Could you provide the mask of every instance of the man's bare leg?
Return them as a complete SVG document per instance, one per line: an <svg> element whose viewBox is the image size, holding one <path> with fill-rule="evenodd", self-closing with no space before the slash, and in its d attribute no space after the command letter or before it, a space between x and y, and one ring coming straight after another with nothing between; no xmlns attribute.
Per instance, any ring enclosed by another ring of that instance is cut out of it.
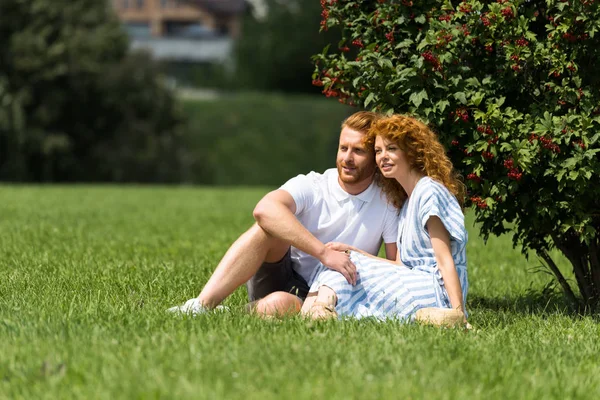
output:
<svg viewBox="0 0 600 400"><path fill-rule="evenodd" d="M289 244L268 234L255 223L251 228L239 237L231 246L223 257L198 297L199 303L208 308L214 308L239 287L250 279L258 270L264 261L272 263L282 260L289 248Z"/></svg>
<svg viewBox="0 0 600 400"><path fill-rule="evenodd" d="M293 294L281 291L274 292L261 299L250 304L249 311L257 313L260 317L269 317L273 316L280 317L292 316L298 314L302 306L302 300Z"/></svg>

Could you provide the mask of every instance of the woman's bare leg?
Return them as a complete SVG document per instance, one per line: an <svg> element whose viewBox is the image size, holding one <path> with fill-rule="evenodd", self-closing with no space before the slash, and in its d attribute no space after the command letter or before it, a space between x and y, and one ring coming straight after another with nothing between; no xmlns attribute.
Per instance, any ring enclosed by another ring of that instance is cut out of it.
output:
<svg viewBox="0 0 600 400"><path fill-rule="evenodd" d="M310 309L314 303L317 297L318 292L313 292L308 294L302 306L301 311L301 315L305 315L309 314Z"/></svg>
<svg viewBox="0 0 600 400"><path fill-rule="evenodd" d="M320 286L318 293L309 293L300 313L313 319L325 319L338 317L335 311L335 306L337 302L337 296L334 290L326 286Z"/></svg>

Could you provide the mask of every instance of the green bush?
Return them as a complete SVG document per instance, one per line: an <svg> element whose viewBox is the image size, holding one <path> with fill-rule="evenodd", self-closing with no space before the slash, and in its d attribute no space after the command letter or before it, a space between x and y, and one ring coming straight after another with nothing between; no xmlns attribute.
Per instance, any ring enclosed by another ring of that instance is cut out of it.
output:
<svg viewBox="0 0 600 400"><path fill-rule="evenodd" d="M144 54L128 55L128 40L107 2L92 0L2 0L0 4L0 180L17 181L176 181L180 173L177 154L181 118L174 97L163 85L154 63Z"/></svg>
<svg viewBox="0 0 600 400"><path fill-rule="evenodd" d="M335 102L312 96L265 94L242 94L208 101L186 101L184 107L190 119L186 139L186 156L183 162L183 182L228 185L235 184L258 185L279 185L298 173L306 173L312 170L321 171L335 166L335 157L339 136L341 121L354 110Z"/></svg>
<svg viewBox="0 0 600 400"><path fill-rule="evenodd" d="M547 253L553 247L560 249L571 262L584 306L598 306L600 302L600 164L598 153L600 149L600 79L596 70L600 57L600 11L598 1L537 0L457 1L375 1L322 0L324 28L340 28L344 38L341 50L316 56L315 84L323 86L324 93L350 103L387 112L411 112L433 124L448 148L455 165L467 179L470 195L483 236L513 231L515 244L523 244L523 251L535 250L555 275L571 300L577 302L571 287Z"/></svg>

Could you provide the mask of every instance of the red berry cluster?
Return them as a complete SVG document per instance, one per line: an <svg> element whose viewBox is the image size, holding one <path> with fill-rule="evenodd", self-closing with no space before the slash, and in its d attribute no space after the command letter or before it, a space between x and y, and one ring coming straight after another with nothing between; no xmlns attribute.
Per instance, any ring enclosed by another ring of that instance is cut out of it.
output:
<svg viewBox="0 0 600 400"><path fill-rule="evenodd" d="M562 35L563 39L567 40L567 41L572 43L573 42L577 41L577 36L576 36L569 32L567 32Z"/></svg>
<svg viewBox="0 0 600 400"><path fill-rule="evenodd" d="M361 39L356 39L352 41L352 44L357 47L362 48L364 48L364 45Z"/></svg>
<svg viewBox="0 0 600 400"><path fill-rule="evenodd" d="M459 141L455 139L456 140L452 140L451 145L453 146L457 146L459 145Z"/></svg>
<svg viewBox="0 0 600 400"><path fill-rule="evenodd" d="M430 51L426 51L420 55L424 58L425 62L432 64L434 70L440 71L442 69L439 61L437 57Z"/></svg>
<svg viewBox="0 0 600 400"><path fill-rule="evenodd" d="M484 26L488 27L492 24L491 23L489 19L485 14L480 17L480 18Z"/></svg>
<svg viewBox="0 0 600 400"><path fill-rule="evenodd" d="M349 52L350 50L351 49L347 46L342 46L344 47L340 47L339 50L343 52Z"/></svg>
<svg viewBox="0 0 600 400"><path fill-rule="evenodd" d="M467 109L463 107L457 109L456 110L453 114L452 112L451 115L455 115L456 117L455 121L459 119L463 121L464 122L468 122L469 120L469 114Z"/></svg>
<svg viewBox="0 0 600 400"><path fill-rule="evenodd" d="M312 85L320 87L324 85L323 81L319 79L316 79L312 81Z"/></svg>
<svg viewBox="0 0 600 400"><path fill-rule="evenodd" d="M498 142L499 138L497 135L493 136L492 138L487 140L488 145L495 144Z"/></svg>
<svg viewBox="0 0 600 400"><path fill-rule="evenodd" d="M470 199L474 205L476 205L478 208L483 209L487 208L487 203L481 197L477 196L474 196L470 198Z"/></svg>
<svg viewBox="0 0 600 400"><path fill-rule="evenodd" d="M554 153L559 153L561 152L560 148L557 144L553 143L553 139L543 136L540 137L534 134L531 134L529 140L531 143L535 140L539 140L542 145L542 147L551 151Z"/></svg>
<svg viewBox="0 0 600 400"><path fill-rule="evenodd" d="M573 145L576 146L580 147L583 151L586 147L586 145L582 142L584 141L578 140L574 141L573 140Z"/></svg>
<svg viewBox="0 0 600 400"><path fill-rule="evenodd" d="M521 172L516 168L511 168L507 174L508 178L511 179L519 181L522 177L522 172Z"/></svg>
<svg viewBox="0 0 600 400"><path fill-rule="evenodd" d="M515 45L518 47L524 47L528 46L529 42L524 38L520 38L515 41Z"/></svg>
<svg viewBox="0 0 600 400"><path fill-rule="evenodd" d="M508 158L510 159L505 160L503 164L505 168L509 170L507 174L507 175L509 179L518 180L516 181L521 180L522 176L522 172L517 168L516 169L514 165L514 161L512 158Z"/></svg>
<svg viewBox="0 0 600 400"><path fill-rule="evenodd" d="M325 89L321 92L326 95L325 96L329 98L330 97L339 97L340 93L337 90L333 89Z"/></svg>
<svg viewBox="0 0 600 400"><path fill-rule="evenodd" d="M494 154L489 151L483 151L482 154L483 158L490 160L494 158Z"/></svg>
<svg viewBox="0 0 600 400"><path fill-rule="evenodd" d="M452 19L452 13L448 14L447 14L439 16L438 19L439 21L443 21L450 22Z"/></svg>
<svg viewBox="0 0 600 400"><path fill-rule="evenodd" d="M388 41L392 43L394 42L394 32L388 32L390 33L386 33L385 36Z"/></svg>
<svg viewBox="0 0 600 400"><path fill-rule="evenodd" d="M413 1L403 0L402 1L402 5L409 7L412 7L413 5Z"/></svg>
<svg viewBox="0 0 600 400"><path fill-rule="evenodd" d="M328 0L320 0L320 2L322 9L321 15L322 19L321 20L320 25L322 29L327 30L327 21L329 17L329 11L327 8L327 3L329 3ZM337 0L335 0L336 3Z"/></svg>
<svg viewBox="0 0 600 400"><path fill-rule="evenodd" d="M492 135L494 132L491 128L490 126L482 125L478 125L477 127L477 131L488 135Z"/></svg>
<svg viewBox="0 0 600 400"><path fill-rule="evenodd" d="M452 41L454 37L451 33L447 33L447 31L445 30L441 30L438 35L437 40L436 48L440 48L443 47Z"/></svg>
<svg viewBox="0 0 600 400"><path fill-rule="evenodd" d="M492 53L493 51L493 46L491 45L486 45L484 46L485 50L489 53Z"/></svg>
<svg viewBox="0 0 600 400"><path fill-rule="evenodd" d="M459 11L465 13L470 13L473 11L472 6L471 4L465 3L464 2L459 5Z"/></svg>
<svg viewBox="0 0 600 400"><path fill-rule="evenodd" d="M501 10L501 14L507 19L515 17L514 16L512 8L509 6L508 6Z"/></svg>
<svg viewBox="0 0 600 400"><path fill-rule="evenodd" d="M459 28L463 33L465 36L469 36L470 34L470 30L469 32L468 28L466 24L463 24L461 28Z"/></svg>
<svg viewBox="0 0 600 400"><path fill-rule="evenodd" d="M551 139L548 139L548 141L543 140L546 138L541 138L540 141L542 142L542 146L547 149L548 149L554 153L558 153L557 154L561 152L560 148L557 144L553 143Z"/></svg>
<svg viewBox="0 0 600 400"><path fill-rule="evenodd" d="M478 183L482 181L482 178L475 174L475 173L471 173L467 175L467 180L470 180Z"/></svg>

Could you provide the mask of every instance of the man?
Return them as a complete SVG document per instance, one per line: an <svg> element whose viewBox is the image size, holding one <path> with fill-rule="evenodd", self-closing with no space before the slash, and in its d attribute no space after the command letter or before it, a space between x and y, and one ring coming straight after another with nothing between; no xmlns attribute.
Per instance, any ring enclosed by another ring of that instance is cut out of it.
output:
<svg viewBox="0 0 600 400"><path fill-rule="evenodd" d="M375 113L360 111L347 118L342 124L336 163L337 169L329 169L322 174L312 173L292 178L279 189L265 195L257 204L253 213L256 223L236 240L226 253L198 297L168 311L198 313L217 306L238 287L247 282L249 300L255 303L256 310L264 314L279 314L298 311L314 277L315 269L319 262L330 268L339 272L351 283L356 283L356 268L346 254L332 250L324 244L333 241L347 243L373 254L377 254L383 237L387 259L394 260L397 252L397 210L389 204L374 180L376 168L373 151L364 146L363 137L377 117Z"/></svg>

